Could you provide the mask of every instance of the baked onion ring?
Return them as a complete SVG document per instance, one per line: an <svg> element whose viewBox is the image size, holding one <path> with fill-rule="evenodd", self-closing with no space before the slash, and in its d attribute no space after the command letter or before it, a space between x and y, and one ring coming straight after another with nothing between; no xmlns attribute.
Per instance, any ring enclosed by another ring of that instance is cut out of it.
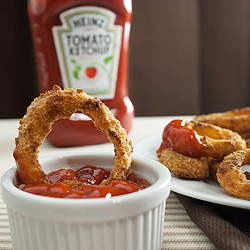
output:
<svg viewBox="0 0 250 250"><path fill-rule="evenodd" d="M230 155L226 156L220 165L217 172L217 179L223 189L230 195L239 198L250 200L250 180L247 179L246 175L242 173L241 168L243 165L248 164L250 163L250 149L247 148L245 149L234 152Z"/></svg>
<svg viewBox="0 0 250 250"><path fill-rule="evenodd" d="M53 89L45 93L42 93L39 97L35 99L27 109L27 113L20 122L19 134L15 141L16 147L13 154L17 164L17 172L22 183L29 184L38 184L47 183L48 179L41 167L38 160L38 149L42 144L44 140L52 128L53 123L57 120L70 117L75 112L79 111L91 118L96 128L103 132L105 132L110 142L114 144L115 152L114 166L108 179L104 180L102 184L106 184L113 180L126 180L131 163L131 154L133 150L132 146L132 142L128 139L126 130L121 126L120 121L118 121L110 111L108 107L97 98L86 94L83 90L64 89L63 91L59 86L54 86Z"/></svg>
<svg viewBox="0 0 250 250"><path fill-rule="evenodd" d="M220 160L225 156L237 150L242 149L246 147L246 143L239 134L228 129L224 129L220 127L213 125L195 121L174 120L165 127L163 134L163 141L158 151L159 152L164 148L171 148L175 151L187 156L192 157L211 157Z"/></svg>
<svg viewBox="0 0 250 250"><path fill-rule="evenodd" d="M216 125L220 127L229 129L240 134L242 138L246 139L250 137L250 107L244 107L246 108L239 109L235 109L230 111L218 113L213 113L205 115L196 116L194 119L196 121L203 122Z"/></svg>
<svg viewBox="0 0 250 250"><path fill-rule="evenodd" d="M209 161L207 157L195 158L190 157L186 156L167 148L164 148L158 155L159 161L164 165L177 176L183 178L201 180L206 178L209 168Z"/></svg>

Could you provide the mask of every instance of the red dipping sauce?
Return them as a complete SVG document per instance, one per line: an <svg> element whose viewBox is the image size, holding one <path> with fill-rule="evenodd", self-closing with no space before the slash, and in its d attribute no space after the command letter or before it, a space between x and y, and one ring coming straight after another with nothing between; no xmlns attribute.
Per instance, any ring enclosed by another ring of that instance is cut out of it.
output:
<svg viewBox="0 0 250 250"><path fill-rule="evenodd" d="M205 147L200 140L198 133L193 129L187 127L185 121L186 120L172 120L165 128L163 134L163 140L159 149L158 148L158 152L160 152L165 148L169 148L184 155L191 157L201 157L205 155L205 151L204 149Z"/></svg>
<svg viewBox="0 0 250 250"><path fill-rule="evenodd" d="M75 199L90 198L109 198L115 196L126 194L139 191L150 186L150 183L144 179L140 178L139 176L134 173L130 173L128 177L127 181L113 181L106 185L99 185L103 180L109 177L110 172L102 168L90 165L87 165L76 171L69 169L60 169L53 171L48 174L48 177L50 184L42 184L38 185L26 184L21 184L17 185L18 188L26 192L38 195L51 197L62 198L71 198ZM84 183L78 187L72 187L64 181L78 181Z"/></svg>

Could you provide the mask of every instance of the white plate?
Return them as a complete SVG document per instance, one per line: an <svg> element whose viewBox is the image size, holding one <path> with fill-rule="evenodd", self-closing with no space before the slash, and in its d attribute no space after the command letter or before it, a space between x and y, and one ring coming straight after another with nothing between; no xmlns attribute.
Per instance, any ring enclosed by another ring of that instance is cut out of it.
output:
<svg viewBox="0 0 250 250"><path fill-rule="evenodd" d="M180 194L194 198L214 203L218 204L247 209L250 209L250 201L244 200L229 196L220 186L216 181L211 178L207 178L207 181L186 180L178 178L172 175L171 184L171 190ZM156 152L161 144L162 138L162 133L158 133L147 137L135 143L134 148L134 154L145 157L153 159L158 161Z"/></svg>

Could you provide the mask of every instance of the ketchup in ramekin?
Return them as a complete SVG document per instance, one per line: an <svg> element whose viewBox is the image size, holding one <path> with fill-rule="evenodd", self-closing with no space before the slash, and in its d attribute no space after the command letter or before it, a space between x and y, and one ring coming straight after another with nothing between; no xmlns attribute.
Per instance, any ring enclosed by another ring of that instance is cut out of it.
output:
<svg viewBox="0 0 250 250"><path fill-rule="evenodd" d="M49 184L31 185L33 184L18 184L17 187L22 190L26 192L38 195L50 197L79 199L86 198L109 198L113 196L123 195L129 193L136 192L150 186L150 183L146 180L139 177L139 176L132 172L129 175L127 181L118 181L120 180L112 181L106 185L99 185L103 180L109 177L110 172L103 168L90 165L86 165L76 171L72 169L63 168L58 170L52 171L48 174ZM72 181L76 184L72 186ZM71 182L71 185L67 184Z"/></svg>

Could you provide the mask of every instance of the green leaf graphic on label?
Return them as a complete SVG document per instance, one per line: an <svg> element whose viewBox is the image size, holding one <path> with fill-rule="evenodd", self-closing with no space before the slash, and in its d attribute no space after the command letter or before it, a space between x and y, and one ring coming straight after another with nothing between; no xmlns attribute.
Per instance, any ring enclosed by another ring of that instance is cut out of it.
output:
<svg viewBox="0 0 250 250"><path fill-rule="evenodd" d="M79 65L75 65L75 68L73 72L73 75L75 79L79 80L79 71L83 68ZM75 64L77 63L77 61L73 59L71 59L71 62Z"/></svg>
<svg viewBox="0 0 250 250"><path fill-rule="evenodd" d="M110 61L111 61L113 57L111 56L109 57L108 57L104 59L104 63L106 64Z"/></svg>
<svg viewBox="0 0 250 250"><path fill-rule="evenodd" d="M75 70L73 73L73 75L75 78L75 79L79 80L79 76L78 71Z"/></svg>

